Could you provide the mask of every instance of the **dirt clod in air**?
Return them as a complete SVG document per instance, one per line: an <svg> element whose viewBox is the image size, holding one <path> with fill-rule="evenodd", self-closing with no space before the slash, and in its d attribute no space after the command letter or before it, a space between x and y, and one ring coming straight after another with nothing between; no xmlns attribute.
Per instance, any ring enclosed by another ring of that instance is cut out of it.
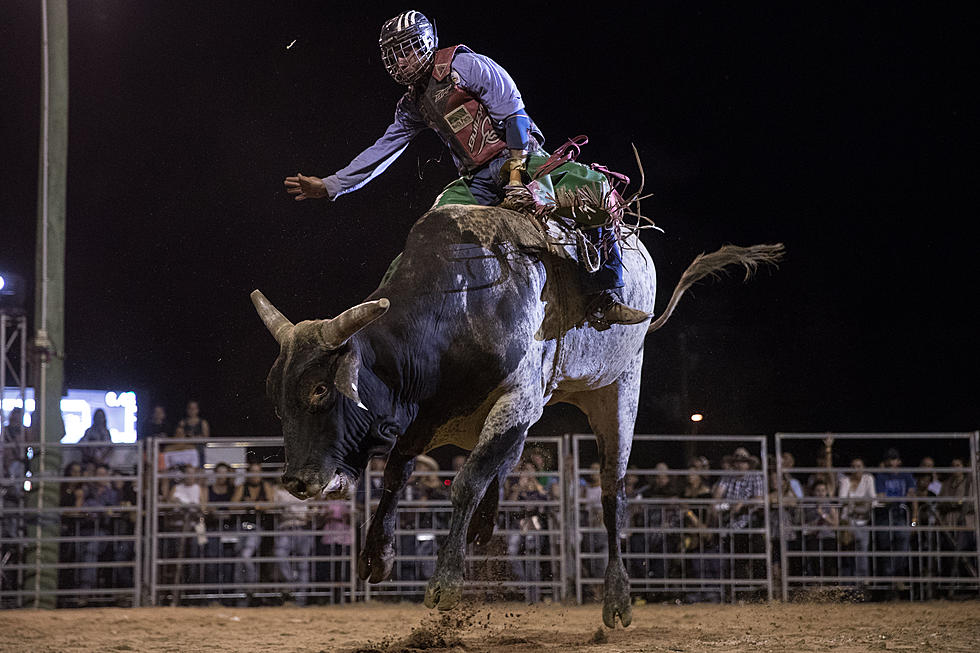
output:
<svg viewBox="0 0 980 653"><path fill-rule="evenodd" d="M589 640L589 644L603 644L608 642L608 636L604 628L601 625L593 634Z"/></svg>

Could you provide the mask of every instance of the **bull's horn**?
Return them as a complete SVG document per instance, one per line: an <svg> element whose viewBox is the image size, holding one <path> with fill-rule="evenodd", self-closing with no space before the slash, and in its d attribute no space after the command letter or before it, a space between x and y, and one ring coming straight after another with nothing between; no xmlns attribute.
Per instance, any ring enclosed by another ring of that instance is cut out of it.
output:
<svg viewBox="0 0 980 653"><path fill-rule="evenodd" d="M390 302L386 297L377 300L362 303L347 310L333 319L325 320L321 328L321 333L324 346L332 350L340 348L356 333L378 318L385 314L390 306Z"/></svg>
<svg viewBox="0 0 980 653"><path fill-rule="evenodd" d="M249 294L258 314L270 332L282 346L288 334L293 329L293 324L280 313L258 289Z"/></svg>

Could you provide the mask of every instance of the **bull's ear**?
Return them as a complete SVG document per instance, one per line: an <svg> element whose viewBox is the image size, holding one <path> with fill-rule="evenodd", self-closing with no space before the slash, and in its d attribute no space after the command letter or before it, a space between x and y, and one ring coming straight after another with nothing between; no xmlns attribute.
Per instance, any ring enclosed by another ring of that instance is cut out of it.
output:
<svg viewBox="0 0 980 653"><path fill-rule="evenodd" d="M352 348L340 358L334 381L335 386L338 392L352 400L362 409L368 410L359 397L358 388L358 380L360 368L360 358Z"/></svg>
<svg viewBox="0 0 980 653"><path fill-rule="evenodd" d="M390 306L390 302L386 297L376 300L362 303L347 310L333 319L324 320L321 329L321 335L325 348L332 350L339 349L356 333L386 313Z"/></svg>

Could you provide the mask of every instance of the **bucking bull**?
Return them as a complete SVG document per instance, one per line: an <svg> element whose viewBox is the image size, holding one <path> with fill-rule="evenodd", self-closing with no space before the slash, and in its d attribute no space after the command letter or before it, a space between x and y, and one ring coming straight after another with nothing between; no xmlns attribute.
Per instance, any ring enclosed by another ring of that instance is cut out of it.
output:
<svg viewBox="0 0 980 653"><path fill-rule="evenodd" d="M258 313L281 347L267 380L267 391L281 420L286 456L282 485L299 498L339 498L348 496L370 456L385 456L384 489L357 563L360 577L376 584L390 576L394 558L393 541L398 497L413 472L415 456L449 442L472 452L451 485L452 519L425 594L425 606L451 610L461 599L466 542L488 543L496 521L500 483L520 458L529 427L541 417L544 406L565 401L587 414L599 448L603 517L609 540L603 611L604 624L614 628L616 615L626 627L632 619L628 579L618 545L626 511L624 481L636 417L645 337L665 324L682 294L695 282L730 265L744 266L747 278L758 265L777 262L782 245L730 246L696 258L682 275L663 314L650 324L616 325L602 332L582 323L587 308L579 288L578 262L551 247L533 218L500 207L446 206L429 211L413 226L396 272L365 301L334 318L291 323L257 290L250 295ZM634 233L622 249L627 282L622 297L630 306L653 313L656 284L655 268L645 247Z"/></svg>

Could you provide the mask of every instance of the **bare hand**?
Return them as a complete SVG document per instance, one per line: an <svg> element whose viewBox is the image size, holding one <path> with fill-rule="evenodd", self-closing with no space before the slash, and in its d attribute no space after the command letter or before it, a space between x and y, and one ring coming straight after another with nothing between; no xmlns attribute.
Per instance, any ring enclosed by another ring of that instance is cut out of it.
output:
<svg viewBox="0 0 980 653"><path fill-rule="evenodd" d="M295 195L294 199L298 201L310 198L322 198L327 196L327 192L322 179L315 177L310 177L297 173L296 177L287 177L284 181L284 185L288 194Z"/></svg>

